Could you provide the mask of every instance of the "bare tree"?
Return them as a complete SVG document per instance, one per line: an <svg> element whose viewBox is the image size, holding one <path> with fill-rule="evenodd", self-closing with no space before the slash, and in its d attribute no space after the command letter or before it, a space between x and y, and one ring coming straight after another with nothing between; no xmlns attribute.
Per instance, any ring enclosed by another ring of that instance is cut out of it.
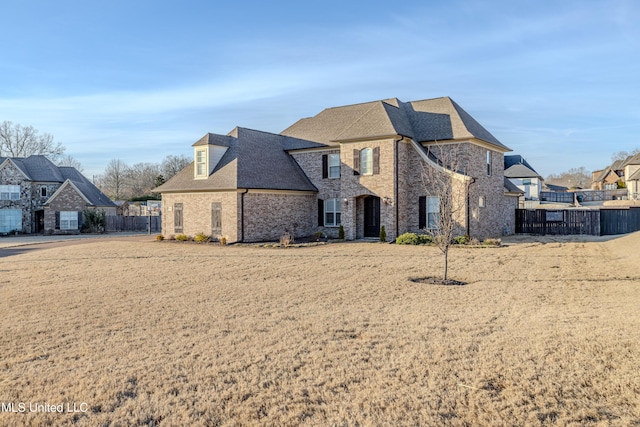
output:
<svg viewBox="0 0 640 427"><path fill-rule="evenodd" d="M449 250L456 236L464 234L469 190L469 186L473 179L467 175L469 164L468 154L465 149L457 145L436 145L430 147L422 164L422 175L423 187L428 195L425 199L426 230L433 238L434 242L444 256L443 271L443 281L448 280L448 260Z"/></svg>
<svg viewBox="0 0 640 427"><path fill-rule="evenodd" d="M161 168L161 173L165 181L171 178L183 169L193 161L193 159L189 157L183 155L177 156L173 155L169 155L162 161Z"/></svg>
<svg viewBox="0 0 640 427"><path fill-rule="evenodd" d="M54 143L53 136L47 133L41 134L31 126L22 126L19 124L14 124L10 121L5 121L0 124L0 156L17 157L27 157L31 155L42 155L46 156L55 163L63 154L65 150L61 143Z"/></svg>
<svg viewBox="0 0 640 427"><path fill-rule="evenodd" d="M590 188L592 180L592 175L588 172L584 166L576 168L572 168L562 173L549 175L545 180L547 183L565 186L571 188Z"/></svg>
<svg viewBox="0 0 640 427"><path fill-rule="evenodd" d="M633 156L639 153L640 153L640 148L638 147L637 147L630 151L619 151L612 154L611 159L612 162L615 162L619 160L624 160L628 158L629 156Z"/></svg>
<svg viewBox="0 0 640 427"><path fill-rule="evenodd" d="M127 184L131 197L140 197L149 195L156 186L156 181L160 173L160 165L153 163L138 163L127 169L126 176Z"/></svg>
<svg viewBox="0 0 640 427"><path fill-rule="evenodd" d="M112 159L108 164L103 174L97 178L97 186L113 200L121 200L129 197L129 194L127 186L127 176L129 168L126 163L119 159Z"/></svg>
<svg viewBox="0 0 640 427"><path fill-rule="evenodd" d="M67 154L62 157L57 163L58 166L66 166L73 167L81 173L82 173L84 169L81 163L72 156Z"/></svg>

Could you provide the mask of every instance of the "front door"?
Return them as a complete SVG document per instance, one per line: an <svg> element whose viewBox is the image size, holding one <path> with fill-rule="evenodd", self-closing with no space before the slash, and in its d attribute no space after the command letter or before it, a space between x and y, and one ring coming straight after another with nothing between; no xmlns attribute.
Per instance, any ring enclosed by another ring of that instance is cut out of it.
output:
<svg viewBox="0 0 640 427"><path fill-rule="evenodd" d="M39 210L35 211L35 233L43 233L44 231L44 210Z"/></svg>
<svg viewBox="0 0 640 427"><path fill-rule="evenodd" d="M364 199L364 237L379 237L380 231L380 198L373 196L369 196Z"/></svg>

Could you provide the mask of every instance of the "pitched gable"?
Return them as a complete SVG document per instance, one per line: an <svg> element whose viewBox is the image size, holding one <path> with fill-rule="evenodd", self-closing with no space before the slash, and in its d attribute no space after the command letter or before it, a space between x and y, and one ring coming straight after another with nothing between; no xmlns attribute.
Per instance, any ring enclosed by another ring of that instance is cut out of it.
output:
<svg viewBox="0 0 640 427"><path fill-rule="evenodd" d="M339 141L349 141L398 135L409 137L418 142L426 142L459 139L476 139L486 142L500 151L511 151L449 97L440 98L404 103L396 99L383 100L326 109L313 117L300 120L281 132L282 134L328 144L334 144Z"/></svg>
<svg viewBox="0 0 640 427"><path fill-rule="evenodd" d="M24 166L20 161L20 159L4 158L0 158L0 171L7 169L12 169L20 175L26 180L33 180Z"/></svg>
<svg viewBox="0 0 640 427"><path fill-rule="evenodd" d="M243 128L236 128L230 133L237 136L224 136L211 134L213 138L222 137L228 143L229 147L212 172L206 179L193 179L194 163L191 164L155 190L159 192L192 191L223 190L233 190L241 188L305 191L317 191L295 161L286 151L292 149L323 147L324 145L285 136Z"/></svg>

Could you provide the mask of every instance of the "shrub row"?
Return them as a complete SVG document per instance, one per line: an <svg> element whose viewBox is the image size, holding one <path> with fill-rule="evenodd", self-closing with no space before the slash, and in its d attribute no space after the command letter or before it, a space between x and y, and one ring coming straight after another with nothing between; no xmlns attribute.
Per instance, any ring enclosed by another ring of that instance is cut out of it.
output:
<svg viewBox="0 0 640 427"><path fill-rule="evenodd" d="M427 245L434 242L434 238L430 235L414 233L405 233L397 237L396 244L407 245ZM480 245L489 246L501 246L501 240L489 238L481 242L474 238L470 239L469 236L461 235L453 238L453 244L476 246Z"/></svg>

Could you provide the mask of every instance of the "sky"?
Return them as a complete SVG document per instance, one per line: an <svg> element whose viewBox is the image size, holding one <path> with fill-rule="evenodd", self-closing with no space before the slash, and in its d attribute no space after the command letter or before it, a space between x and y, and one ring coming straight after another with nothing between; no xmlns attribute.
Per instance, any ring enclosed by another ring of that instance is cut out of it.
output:
<svg viewBox="0 0 640 427"><path fill-rule="evenodd" d="M609 165L612 153L640 148L640 2L633 0L538 0L352 1L201 1L125 0L97 1L3 0L0 30L0 120L32 127L53 135L82 166L87 177L101 173L111 159L118 158L130 165L141 162L160 162L168 155L192 155L192 144L208 132L223 134L238 126L278 133L301 118L313 116L325 108L395 97L407 101L449 96L516 154L522 155L543 176L583 166L592 171Z"/></svg>

